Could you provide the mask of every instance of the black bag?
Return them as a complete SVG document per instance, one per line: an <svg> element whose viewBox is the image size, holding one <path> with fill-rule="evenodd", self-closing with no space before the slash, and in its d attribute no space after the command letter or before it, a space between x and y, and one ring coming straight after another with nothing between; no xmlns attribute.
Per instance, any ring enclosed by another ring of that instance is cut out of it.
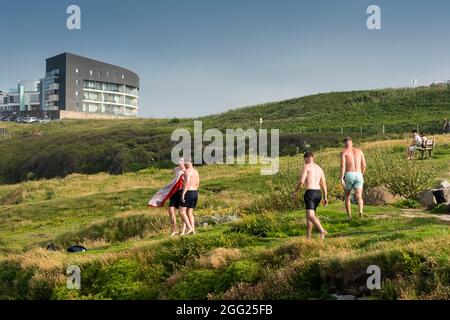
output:
<svg viewBox="0 0 450 320"><path fill-rule="evenodd" d="M84 247L79 245L75 245L73 246L72 246L68 248L67 247L67 252L74 253L80 252L84 252L88 250Z"/></svg>

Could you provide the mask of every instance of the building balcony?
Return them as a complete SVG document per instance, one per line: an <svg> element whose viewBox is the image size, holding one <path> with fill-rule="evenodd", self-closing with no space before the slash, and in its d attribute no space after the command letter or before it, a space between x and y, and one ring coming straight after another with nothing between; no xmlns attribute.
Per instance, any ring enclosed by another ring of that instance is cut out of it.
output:
<svg viewBox="0 0 450 320"><path fill-rule="evenodd" d="M59 90L59 83L51 83L47 86L49 87L45 89L45 91L50 90Z"/></svg>
<svg viewBox="0 0 450 320"><path fill-rule="evenodd" d="M59 101L59 95L58 95L52 94L54 95L49 95L47 99L45 100L50 102Z"/></svg>

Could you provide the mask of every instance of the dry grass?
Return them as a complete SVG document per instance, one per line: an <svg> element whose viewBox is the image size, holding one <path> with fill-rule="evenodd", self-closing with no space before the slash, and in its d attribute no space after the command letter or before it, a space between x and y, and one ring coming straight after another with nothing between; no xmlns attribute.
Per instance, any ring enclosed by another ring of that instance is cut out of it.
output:
<svg viewBox="0 0 450 320"><path fill-rule="evenodd" d="M220 248L215 248L209 255L200 257L197 261L198 265L203 268L211 268L216 269L221 268L231 263L231 262L239 260L242 256L240 249Z"/></svg>

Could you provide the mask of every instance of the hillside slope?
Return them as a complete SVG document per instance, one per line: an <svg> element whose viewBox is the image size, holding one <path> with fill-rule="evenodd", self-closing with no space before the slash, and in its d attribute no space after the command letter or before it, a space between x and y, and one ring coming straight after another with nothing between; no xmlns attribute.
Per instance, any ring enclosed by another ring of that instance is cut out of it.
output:
<svg viewBox="0 0 450 320"><path fill-rule="evenodd" d="M283 101L270 103L233 110L223 113L202 118L211 127L233 127L245 124L250 127L258 127L260 116L265 120L265 127L279 128L284 132L296 132L299 127L317 129L318 127L327 128L354 127L366 127L384 125L390 126L393 131L400 129L409 129L411 125L422 124L435 126L437 122L442 122L443 118L450 116L450 87L431 86L429 87L359 91L326 93L314 95Z"/></svg>
<svg viewBox="0 0 450 320"><path fill-rule="evenodd" d="M450 87L428 87L412 89L397 89L328 93L234 110L219 114L200 118L203 122L203 129L212 128L259 128L259 117L264 118L264 128L275 128L281 131L280 146L282 155L293 155L306 141L314 150L326 146L334 146L341 141L342 136L350 134L358 140L382 136L382 125L385 125L386 135L395 136L417 126L429 133L437 133L441 128L440 123L445 116L450 117ZM170 141L173 130L180 128L192 129L194 119L137 119L118 121L58 121L48 124L41 124L32 126L2 123L0 127L5 127L13 134L10 139L0 138L0 183L15 183L21 181L44 178L63 177L72 173L84 173L89 174L103 172L118 174L140 170L147 167L166 168L171 166L170 153L174 143Z"/></svg>

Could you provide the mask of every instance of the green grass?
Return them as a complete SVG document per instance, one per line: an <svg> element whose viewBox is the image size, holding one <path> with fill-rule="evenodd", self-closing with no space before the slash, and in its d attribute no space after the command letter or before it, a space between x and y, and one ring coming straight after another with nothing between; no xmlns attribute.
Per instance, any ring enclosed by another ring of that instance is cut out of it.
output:
<svg viewBox="0 0 450 320"><path fill-rule="evenodd" d="M303 209L270 210L255 214L249 209L255 200L282 181L293 184L297 170L287 171L293 158L282 158L281 166L284 173L280 178L259 176L259 166L207 166L199 168L202 179L199 207L197 211L198 235L185 238L169 238L168 218L164 210L146 208L148 199L171 174L170 170L148 170L122 175L74 175L66 178L27 182L15 185L0 185L0 249L0 298L9 299L309 299L330 299L332 293L341 293L376 299L449 299L450 235L448 223L428 214L423 216L420 210L412 217L396 206L366 207L365 218L348 221L341 201L336 197L328 207L320 207L317 214L330 234L325 242L320 241L316 232L312 240L305 240L306 226ZM450 155L447 138L441 137L442 149L438 148L434 158L423 162L424 166L435 169L438 176L443 179L449 171L448 162ZM370 291L363 288L367 279L366 268L374 263L382 268L384 284L381 291ZM338 166L338 151L331 149L318 153L318 161L326 166L331 187L338 178L332 168ZM82 271L82 291L70 291L65 288L65 269L72 264L79 265ZM365 150L379 149L383 152L401 152L401 141L391 141L380 147L378 142L369 142L363 146ZM83 254L67 254L63 249L73 243L84 244L89 250ZM50 240L60 248L58 252L48 252L43 249ZM16 204L6 200L16 196Z"/></svg>

